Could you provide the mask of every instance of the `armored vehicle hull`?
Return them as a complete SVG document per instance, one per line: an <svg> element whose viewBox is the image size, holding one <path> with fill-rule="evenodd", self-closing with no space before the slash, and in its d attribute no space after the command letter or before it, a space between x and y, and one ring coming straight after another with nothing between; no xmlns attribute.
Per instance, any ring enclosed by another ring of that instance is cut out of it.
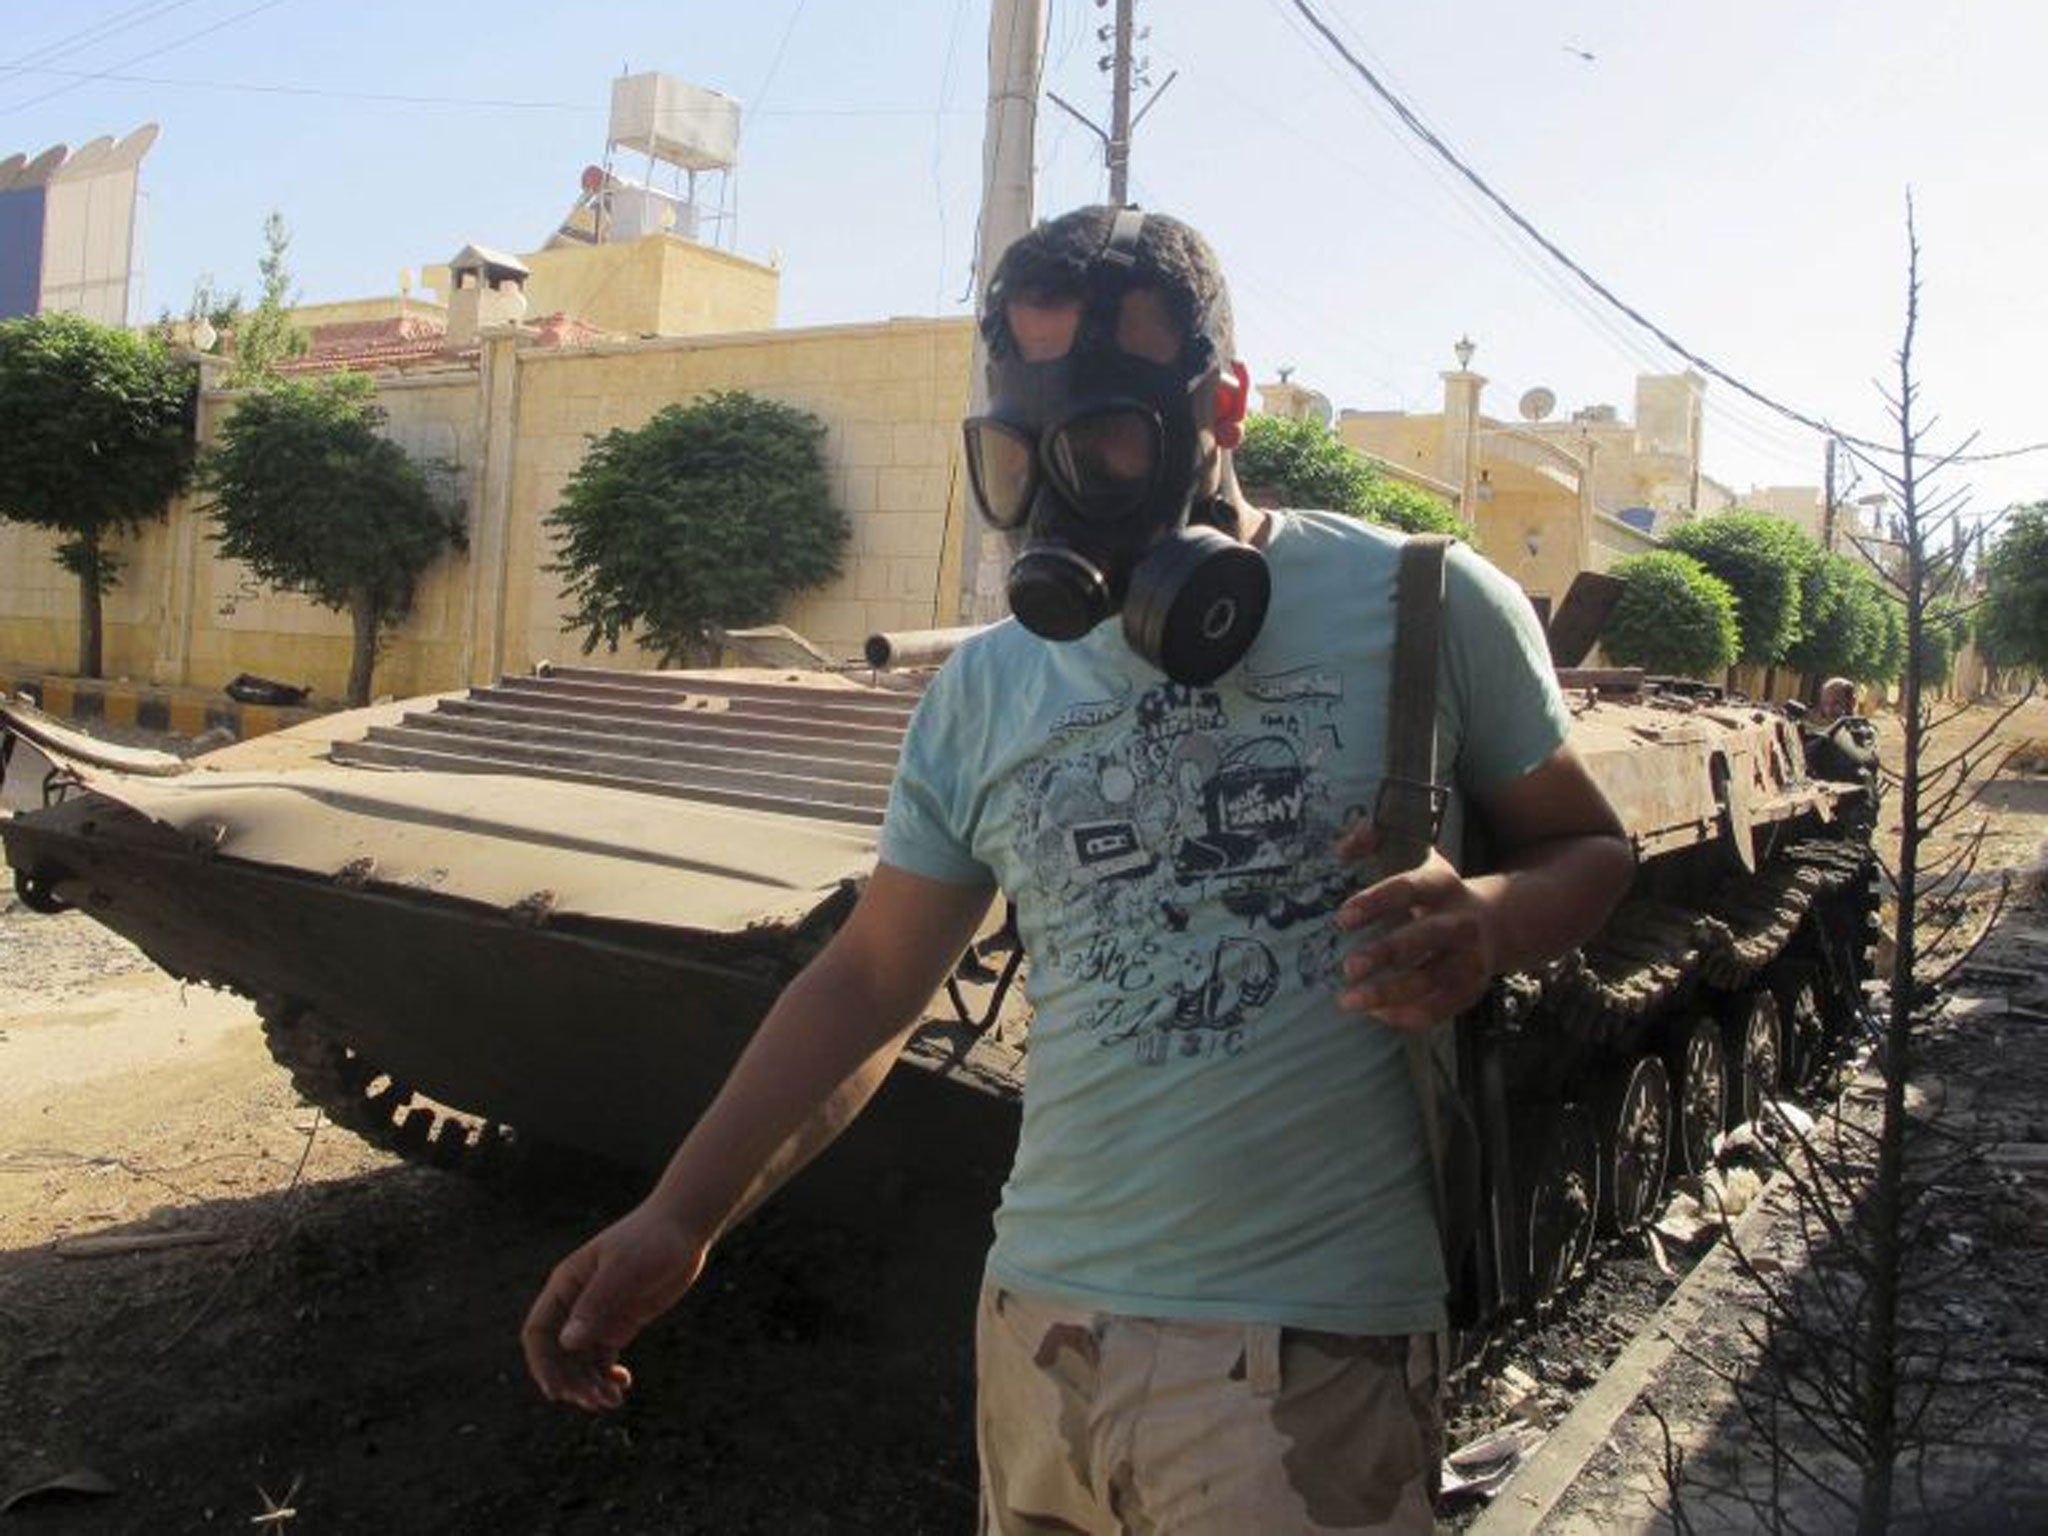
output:
<svg viewBox="0 0 2048 1536"><path fill-rule="evenodd" d="M557 669L465 693L337 715L186 763L102 748L27 710L0 706L0 727L59 764L57 803L0 824L19 890L33 906L79 908L133 940L169 972L257 999L272 1048L306 1094L342 1124L406 1153L455 1164L537 1137L630 1163L657 1164L703 1109L771 1000L839 924L866 875L917 681L760 671L635 674ZM1596 942L1539 976L1506 977L1452 1034L1459 1087L1480 1145L1485 1221L1458 1282L1469 1316L1531 1306L1583 1264L1598 1232L1647 1221L1670 1172L1703 1167L1718 1132L1816 1068L1857 1019L1874 908L1863 787L1813 779L1796 726L1776 713L1658 691L1616 674L1564 674L1575 703L1574 743L1621 811L1642 865L1632 898ZM938 1165L985 1196L1008 1166L1027 1024L1003 999L1017 961L991 916L990 934L948 988L957 1018L926 1029L852 1139L863 1157Z"/></svg>

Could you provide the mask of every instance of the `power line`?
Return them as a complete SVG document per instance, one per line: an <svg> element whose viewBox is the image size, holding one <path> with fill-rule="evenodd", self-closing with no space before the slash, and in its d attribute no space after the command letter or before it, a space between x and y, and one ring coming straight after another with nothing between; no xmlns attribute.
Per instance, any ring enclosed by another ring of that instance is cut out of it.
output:
<svg viewBox="0 0 2048 1536"><path fill-rule="evenodd" d="M1537 259L1487 212L1466 186L1448 172L1438 160L1422 151L1414 141L1375 114L1372 119L1410 158L1445 189L1451 203L1464 218L1456 230L1447 219L1441 221L1454 233L1468 225L1471 232L1493 242L1525 277L1581 320L1612 352L1638 372L1660 372L1667 363L1601 307L1565 279L1549 264ZM1368 100L1355 79L1318 51L1317 58L1352 93ZM1296 131L1298 137L1335 162L1353 170L1370 184L1375 180L1318 143L1314 136ZM1298 31L1301 25L1283 0L1272 0L1284 20ZM1410 206L1426 210L1429 217L1441 217L1427 205L1403 198Z"/></svg>
<svg viewBox="0 0 2048 1536"><path fill-rule="evenodd" d="M1667 372L1671 359L1513 235L1445 164L1376 111L1370 117L1444 192L1459 218L1452 219L1444 207L1408 197L1356 163L1334 152L1323 136L1280 118L1259 103L1240 98L1238 108L1281 130L1295 150L1306 149L1451 232L1469 232L1495 244L1519 273L1576 318L1611 353L1641 375ZM1807 463L1812 449L1791 425L1734 396L1715 395L1704 400L1709 436L1725 431L1731 440L1765 463L1786 468ZM1319 47L1314 55L1349 92L1370 103L1373 99L1354 77ZM1313 40L1290 5L1271 0L1282 20L1313 46ZM1353 46L1380 67L1382 78L1392 83L1391 73L1353 33ZM1237 95L1225 79L1205 79L1203 88L1227 96Z"/></svg>
<svg viewBox="0 0 2048 1536"><path fill-rule="evenodd" d="M21 58L0 66L0 72L9 75L21 72L29 65L69 56L191 4L194 0L140 0L140 2L45 45L33 49Z"/></svg>
<svg viewBox="0 0 2048 1536"><path fill-rule="evenodd" d="M197 79L22 66L21 73L65 76L81 82L92 81L399 105L572 112L594 114L608 110L599 103L360 91L269 82ZM906 106L902 107L843 107L781 108L749 114L755 117L929 117L930 108ZM971 116L971 110L948 108L945 116ZM667 109L670 118L688 114L686 109ZM702 109L707 113L717 113L716 107Z"/></svg>
<svg viewBox="0 0 2048 1536"><path fill-rule="evenodd" d="M961 25L967 9L967 0L957 0L947 35L947 45L938 98L932 116L931 176L938 227L938 244L939 256L934 285L934 312L944 309L945 275L949 237L943 170L943 122L952 92Z"/></svg>
<svg viewBox="0 0 2048 1536"><path fill-rule="evenodd" d="M755 93L753 100L757 108L766 100L770 89L779 71L792 36L806 9L809 0L797 0L779 41L767 71Z"/></svg>
<svg viewBox="0 0 2048 1536"><path fill-rule="evenodd" d="M1371 188L1376 196L1398 204L1454 236L1469 235L1493 243L1521 275L1580 322L1600 344L1639 374L1667 372L1670 359L1515 237L1443 164L1375 112L1370 119L1446 193L1446 202L1435 202L1412 196L1357 161L1337 152L1323 135L1280 115L1259 99L1238 90L1227 77L1203 75L1199 89L1233 102L1238 111L1274 132L1296 153L1306 151ZM1783 467L1807 463L1811 452L1802 432L1795 441L1793 427L1732 397L1713 396L1704 402L1711 432L1723 431L1758 459ZM1355 78L1318 48L1315 57L1347 91L1370 100ZM1279 0L1273 0L1281 19L1308 38L1293 10ZM1156 43L1154 47L1192 79L1201 71ZM1284 294L1266 288L1266 294L1306 317L1291 290ZM1382 374L1376 375L1392 394L1406 399L1406 392ZM1351 334L1367 340L1354 326Z"/></svg>
<svg viewBox="0 0 2048 1536"><path fill-rule="evenodd" d="M1773 412L1821 434L1869 451L1897 456L1899 448L1842 432L1828 423L1775 398L1694 351L1578 263L1480 175L1362 60L1342 40L1306 0L1291 0L1295 8L1402 123L1531 240L1595 294L1697 368ZM1955 455L1951 462L1986 462L2048 451L2048 441L2008 449Z"/></svg>
<svg viewBox="0 0 2048 1536"><path fill-rule="evenodd" d="M1423 151L1412 137L1397 132L1375 114L1375 118L1417 163L1423 166L1524 273L1582 319L1620 357L1642 372L1656 372L1669 365L1666 359L1650 350L1636 334L1549 263L1537 259L1489 214L1485 203L1474 197L1471 187L1439 158ZM1783 430L1769 416L1749 416L1740 401L1715 400L1714 407L1726 423L1744 422L1756 436ZM1336 61L1318 53L1318 57L1333 74L1364 101L1373 99ZM1284 19L1299 32L1299 20L1282 0L1273 0ZM1412 119L1424 129L1423 137L1442 137L1411 107ZM1378 60L1379 78L1392 91L1390 72ZM1369 51L1353 32L1353 47L1370 58Z"/></svg>
<svg viewBox="0 0 2048 1536"><path fill-rule="evenodd" d="M262 0L260 3L185 35L132 56L113 66L113 70L123 70L132 65L184 46L283 4L287 0ZM0 115L6 115L26 109L78 88L82 81L74 81L42 94L0 109Z"/></svg>
<svg viewBox="0 0 2048 1536"><path fill-rule="evenodd" d="M1473 201L1468 191L1446 175L1441 165L1419 151L1409 138L1387 129L1394 142L1449 192L1449 206L1412 196L1360 163L1337 152L1320 135L1276 113L1257 98L1238 90L1227 77L1202 75L1200 89L1233 101L1239 111L1275 130L1292 152L1308 151L1356 179L1378 197L1403 206L1419 218L1434 222L1452 236L1475 235L1493 241L1523 275L1582 319L1612 351L1638 371L1657 372L1664 363L1582 293L1564 281L1549 265L1536 260ZM1192 79L1200 72L1157 44L1153 45ZM1356 90L1356 83L1322 60L1349 89ZM1382 375L1376 375L1396 396L1407 393ZM1375 341L1390 366L1402 366ZM1292 25L1295 20L1283 5L1280 14Z"/></svg>

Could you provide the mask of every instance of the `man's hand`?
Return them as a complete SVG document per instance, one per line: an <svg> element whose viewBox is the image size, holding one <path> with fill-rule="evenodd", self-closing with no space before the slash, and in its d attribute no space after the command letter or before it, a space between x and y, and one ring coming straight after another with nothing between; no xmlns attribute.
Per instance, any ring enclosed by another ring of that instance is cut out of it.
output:
<svg viewBox="0 0 2048 1536"><path fill-rule="evenodd" d="M1538 967L1583 943L1599 930L1628 889L1634 870L1634 853L1605 797L1569 746L1564 746L1530 772L1474 795L1501 862L1497 871L1463 879L1437 850L1412 870L1387 878L1348 899L1336 914L1337 925L1348 931L1380 925L1346 960L1341 1007L1368 1012L1396 1028L1421 1029L1448 1019L1478 1001L1495 974ZM1370 823L1360 823L1341 837L1336 852L1351 863L1377 852L1378 838Z"/></svg>
<svg viewBox="0 0 2048 1536"><path fill-rule="evenodd" d="M691 1288L704 1266L707 1244L644 1204L597 1235L557 1265L526 1318L520 1341L531 1376L548 1399L595 1411L619 1407L633 1378L618 1356L648 1323L676 1304Z"/></svg>
<svg viewBox="0 0 2048 1536"><path fill-rule="evenodd" d="M592 1410L618 1407L631 1380L618 1354L649 1322L680 1300L696 1281L712 1242L842 1130L885 1078L929 1000L990 906L991 889L924 878L885 863L878 866L843 928L776 1000L709 1109L699 1118L647 1200L558 1265L523 1325L522 1346L532 1377L546 1396Z"/></svg>
<svg viewBox="0 0 2048 1536"><path fill-rule="evenodd" d="M1388 1025L1407 1030L1424 1030L1456 1015L1482 996L1499 967L1494 912L1481 886L1463 879L1440 853L1433 849L1423 864L1380 881L1346 900L1335 915L1338 928L1351 932L1377 925L1381 931L1355 949L1344 961L1345 986L1337 1000L1346 1011L1369 1012ZM1363 858L1374 846L1369 829L1351 833L1340 846L1341 856Z"/></svg>

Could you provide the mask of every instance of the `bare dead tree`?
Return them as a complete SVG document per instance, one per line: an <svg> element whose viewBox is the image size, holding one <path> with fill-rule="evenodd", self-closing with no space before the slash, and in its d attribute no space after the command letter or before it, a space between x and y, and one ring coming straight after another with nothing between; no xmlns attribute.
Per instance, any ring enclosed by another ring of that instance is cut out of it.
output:
<svg viewBox="0 0 2048 1536"><path fill-rule="evenodd" d="M1948 852L1934 852L1931 842L1973 812L1977 794L2006 764L2001 729L2033 693L2030 688L1956 743L1931 739L1962 719L1965 708L1937 708L1926 665L1931 624L1970 606L1966 491L1945 490L1939 480L1970 448L1970 440L1934 452L1914 366L1920 302L1919 241L1909 195L1906 313L1894 387L1878 386L1898 435L1893 455L1848 444L1854 462L1883 486L1896 513L1893 537L1881 550L1851 536L1904 608L1907 649L1900 708L1901 766L1886 777L1899 794L1900 834L1895 855L1878 860L1894 899L1893 953L1877 1035L1877 1103L1845 1101L1810 1129L1780 1110L1767 1110L1758 1138L1766 1164L1789 1175L1781 1184L1796 1224L1788 1245L1803 1261L1785 1265L1729 1242L1737 1271L1758 1305L1741 1327L1747 1346L1736 1365L1691 1348L1687 1355L1726 1382L1743 1427L1769 1457L1770 1477L1706 1478L1698 1459L1675 1454L1665 1425L1664 1477L1675 1522L1689 1494L1736 1502L1765 1530L1844 1529L1875 1536L1891 1526L1904 1474L1918 1481L1930 1448L1964 1446L1996 1396L1957 1405L1948 1386L1953 1331L1932 1325L1933 1306L1966 1261L1938 1259L1927 1195L1978 1160L1978 1149L1931 1120L1908 1113L1918 1033L1935 1013L1941 990L1972 957L2004 913L2011 882L1998 877L1987 916L1977 901L1987 829L1982 820Z"/></svg>
<svg viewBox="0 0 2048 1536"><path fill-rule="evenodd" d="M1938 606L1953 607L1963 595L1968 540L1957 536L1969 493L1937 489L1937 478L1971 446L1969 438L1941 455L1928 451L1932 419L1923 420L1914 353L1920 315L1920 250L1911 196L1907 203L1908 270L1905 329L1897 357L1897 390L1883 392L1899 438L1896 464L1855 448L1857 458L1881 479L1899 513L1907 651L1901 708L1900 839L1893 873L1896 908L1894 950L1880 1060L1883 1095L1859 1250L1867 1259L1863 1375L1854 1401L1861 1482L1856 1527L1861 1536L1876 1536L1890 1526L1900 1460L1922 1428L1940 1380L1909 1380L1905 1314L1919 1185L1909 1177L1906 1087L1913 1071L1916 1027L1939 987L1972 955L1992 924L1958 944L1955 937L1969 910L1962 900L1984 845L1981 827L1944 870L1923 869L1923 854L1934 835L1967 812L1984 777L1985 758L2001 727L2025 698L2013 703L1963 747L1930 764L1926 658L1930 618ZM2001 916L2007 887L2002 883L1992 922ZM1947 1341L1943 1338L1933 1359L1938 1369Z"/></svg>

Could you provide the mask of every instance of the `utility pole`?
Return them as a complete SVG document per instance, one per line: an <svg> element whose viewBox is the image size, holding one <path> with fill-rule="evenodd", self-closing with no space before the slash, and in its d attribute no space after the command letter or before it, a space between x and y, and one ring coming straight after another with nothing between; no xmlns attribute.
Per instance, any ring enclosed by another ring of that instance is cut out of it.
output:
<svg viewBox="0 0 2048 1536"><path fill-rule="evenodd" d="M992 0L988 52L988 99L985 124L980 235L975 276L978 302L1002 253L1031 227L1034 209L1033 173L1037 96L1041 84L1045 25L1045 0ZM971 492L962 491L958 623L992 622L1004 616L1004 577L1009 552L1006 539L985 526L971 504ZM977 332L970 367L970 414L979 414L987 407L986 346Z"/></svg>
<svg viewBox="0 0 2048 1536"><path fill-rule="evenodd" d="M1131 127L1130 116L1132 52L1135 0L1115 0L1116 13L1113 50L1111 55L1112 95L1111 129L1106 144L1111 204L1120 208L1128 204L1128 177Z"/></svg>
<svg viewBox="0 0 2048 1536"><path fill-rule="evenodd" d="M1836 480L1837 442L1831 436L1826 443L1823 548L1832 554L1836 544L1837 492Z"/></svg>
<svg viewBox="0 0 2048 1536"><path fill-rule="evenodd" d="M1177 70L1169 74L1133 116L1131 108L1133 83L1150 84L1144 72L1150 61L1134 58L1134 44L1150 31L1140 32L1135 25L1136 0L1115 0L1115 21L1097 29L1097 38L1111 48L1098 62L1098 67L1111 75L1112 99L1110 128L1105 130L1055 92L1046 92L1049 98L1101 140L1109 176L1109 202L1120 208L1129 204L1129 166L1132 135L1142 119L1177 76ZM1111 0L1097 0L1098 7Z"/></svg>

